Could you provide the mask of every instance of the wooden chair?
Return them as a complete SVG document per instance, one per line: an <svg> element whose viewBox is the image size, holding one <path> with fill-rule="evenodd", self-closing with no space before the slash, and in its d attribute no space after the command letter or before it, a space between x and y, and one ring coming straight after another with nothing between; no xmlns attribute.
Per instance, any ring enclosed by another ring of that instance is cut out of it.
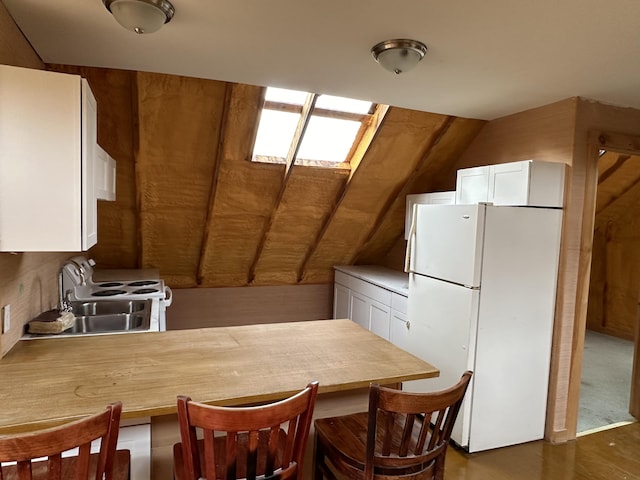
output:
<svg viewBox="0 0 640 480"><path fill-rule="evenodd" d="M124 480L129 478L130 451L126 450L116 450L122 403L117 402L107 406L106 410L86 418L59 426L38 431L13 435L0 436L0 462L15 462L0 468L0 480L28 480L35 479L62 480L66 479L85 480L93 479ZM100 452L90 454L91 441L101 439ZM79 446L77 456L62 457L61 453Z"/></svg>
<svg viewBox="0 0 640 480"><path fill-rule="evenodd" d="M302 391L286 399L266 405L247 407L226 407L212 406L194 402L186 396L178 396L178 416L182 442L174 445L174 458L175 478L181 480L215 479L226 480L267 478L272 479L301 479L303 458L309 433L318 385L317 381L311 383ZM196 429L201 430L204 438L197 441Z"/></svg>
<svg viewBox="0 0 640 480"><path fill-rule="evenodd" d="M451 388L434 393L412 393L371 385L368 412L315 420L316 456L314 479L319 480L325 477L332 479L342 477L354 480L389 479L418 480L443 478L445 454L452 430L472 373L466 371L459 382Z"/></svg>

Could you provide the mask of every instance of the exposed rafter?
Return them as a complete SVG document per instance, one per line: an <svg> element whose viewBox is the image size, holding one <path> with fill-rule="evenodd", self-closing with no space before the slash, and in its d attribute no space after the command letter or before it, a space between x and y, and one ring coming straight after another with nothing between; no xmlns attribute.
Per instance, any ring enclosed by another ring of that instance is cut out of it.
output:
<svg viewBox="0 0 640 480"><path fill-rule="evenodd" d="M213 160L215 163L213 177L210 190L209 199L206 217L206 220L198 263L196 277L196 283L201 286L203 275L203 260L206 256L210 234L213 228L213 215L215 198L219 175L224 141L230 108L232 93L232 84L228 83L225 88L225 95L224 104L222 112L222 120L218 135L216 155Z"/></svg>
<svg viewBox="0 0 640 480"><path fill-rule="evenodd" d="M350 152L351 157L350 160L351 169L349 178L343 188L340 196L336 202L332 207L330 212L325 218L315 240L306 253L304 258L300 265L296 281L301 282L307 265L311 257L318 247L325 233L348 190L351 181L363 158L380 128L389 109L388 105L378 105L369 123L364 131L360 134L360 139L354 152Z"/></svg>
<svg viewBox="0 0 640 480"><path fill-rule="evenodd" d="M620 169L624 165L626 161L632 157L629 155L619 155L615 163L601 174L599 175L598 180L599 185L603 183Z"/></svg>
<svg viewBox="0 0 640 480"><path fill-rule="evenodd" d="M421 174L425 163L432 153L434 149L440 142L447 133L455 120L456 117L449 116L442 125L430 144L425 151L420 162L416 164L412 174L408 177L405 183L399 187L394 195L390 196L385 207L381 211L371 229L372 234L377 231L387 217L392 211L391 207L398 197L404 199L414 186L415 181ZM368 246L373 237L369 235L366 240L360 247L354 255L350 263L357 261L361 254Z"/></svg>

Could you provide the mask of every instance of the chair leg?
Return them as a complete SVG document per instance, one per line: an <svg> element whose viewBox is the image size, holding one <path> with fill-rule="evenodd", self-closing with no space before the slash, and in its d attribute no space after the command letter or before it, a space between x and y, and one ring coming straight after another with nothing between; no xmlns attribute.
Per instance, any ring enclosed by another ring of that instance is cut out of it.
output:
<svg viewBox="0 0 640 480"><path fill-rule="evenodd" d="M324 461L324 452L322 448L322 443L317 434L316 439L315 445L316 449L315 454L314 471L313 480L323 480L324 476L323 475L323 470L322 465Z"/></svg>

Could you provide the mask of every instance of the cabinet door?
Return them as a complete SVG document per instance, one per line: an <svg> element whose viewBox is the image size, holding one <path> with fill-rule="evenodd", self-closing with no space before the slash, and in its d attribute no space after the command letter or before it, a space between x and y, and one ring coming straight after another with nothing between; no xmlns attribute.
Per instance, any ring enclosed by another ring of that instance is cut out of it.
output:
<svg viewBox="0 0 640 480"><path fill-rule="evenodd" d="M390 330L390 307L379 302L372 300L371 299L369 313L369 321L370 331L387 340L389 340Z"/></svg>
<svg viewBox="0 0 640 480"><path fill-rule="evenodd" d="M391 310L390 325L390 336L389 340L395 345L405 350L408 350L409 337L410 333L410 324L408 320L408 316L396 310Z"/></svg>
<svg viewBox="0 0 640 480"><path fill-rule="evenodd" d="M115 193L116 169L115 160L101 147L97 144L96 149L95 186L95 191L96 199L100 200L115 201Z"/></svg>
<svg viewBox="0 0 640 480"><path fill-rule="evenodd" d="M339 319L350 318L350 314L349 310L350 302L349 294L350 292L348 288L342 285L338 284L334 284L334 305L333 316L335 319Z"/></svg>
<svg viewBox="0 0 640 480"><path fill-rule="evenodd" d="M472 204L488 201L489 187L489 166L482 166L463 169L458 170L457 174L456 193L456 204Z"/></svg>
<svg viewBox="0 0 640 480"><path fill-rule="evenodd" d="M97 243L97 204L95 190L95 170L98 163L97 156L97 104L86 80L82 78L82 194L82 250L86 251Z"/></svg>
<svg viewBox="0 0 640 480"><path fill-rule="evenodd" d="M370 300L368 297L361 295L356 292L350 291L350 304L351 320L352 320L369 331L370 305Z"/></svg>

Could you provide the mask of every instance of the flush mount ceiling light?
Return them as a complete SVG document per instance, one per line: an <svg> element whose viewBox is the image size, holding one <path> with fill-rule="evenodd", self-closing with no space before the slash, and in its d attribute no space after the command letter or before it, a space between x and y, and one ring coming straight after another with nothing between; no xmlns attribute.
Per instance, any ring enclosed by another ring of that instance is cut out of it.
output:
<svg viewBox="0 0 640 480"><path fill-rule="evenodd" d="M103 0L104 5L121 25L127 29L139 34L155 32L171 20L175 12L173 5L167 0Z"/></svg>
<svg viewBox="0 0 640 480"><path fill-rule="evenodd" d="M396 74L400 74L410 70L415 67L424 56L427 51L427 46L423 43L415 40L405 39L395 39L383 41L372 47L371 52L375 60L384 68Z"/></svg>

